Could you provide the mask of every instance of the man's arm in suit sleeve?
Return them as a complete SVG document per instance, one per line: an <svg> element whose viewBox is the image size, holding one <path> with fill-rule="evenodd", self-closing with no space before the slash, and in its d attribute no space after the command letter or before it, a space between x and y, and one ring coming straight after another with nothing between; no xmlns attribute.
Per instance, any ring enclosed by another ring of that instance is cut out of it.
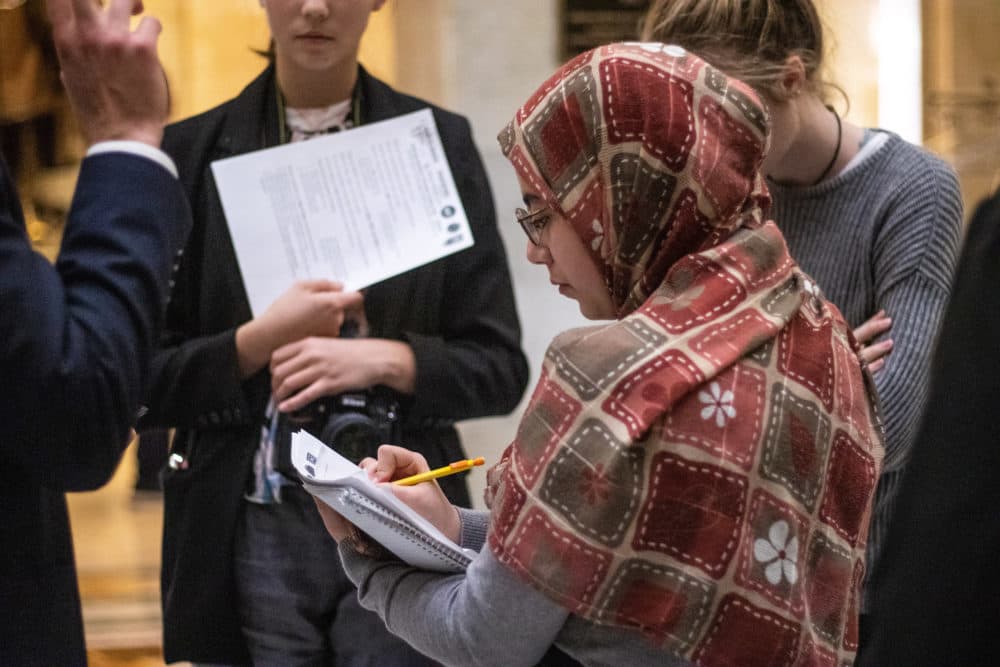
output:
<svg viewBox="0 0 1000 667"><path fill-rule="evenodd" d="M4 378L6 398L0 403L0 458L15 463L50 487L62 489L88 489L104 483L115 470L148 380L150 359L159 330L169 287L172 260L190 228L190 213L177 178L155 160L125 152L97 153L84 160L67 224L59 259L54 267L30 248L21 219L12 205L0 208L0 338L5 344L0 356L0 377Z"/></svg>

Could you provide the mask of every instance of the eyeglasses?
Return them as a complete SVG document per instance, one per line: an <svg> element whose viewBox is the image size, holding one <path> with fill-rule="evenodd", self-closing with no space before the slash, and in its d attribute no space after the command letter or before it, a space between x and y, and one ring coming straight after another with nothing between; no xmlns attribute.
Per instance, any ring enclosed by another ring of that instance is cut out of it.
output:
<svg viewBox="0 0 1000 667"><path fill-rule="evenodd" d="M518 222L530 240L535 245L542 245L541 240L541 236L542 232L551 219L551 210L547 207L533 212L518 207L515 211L515 216Z"/></svg>

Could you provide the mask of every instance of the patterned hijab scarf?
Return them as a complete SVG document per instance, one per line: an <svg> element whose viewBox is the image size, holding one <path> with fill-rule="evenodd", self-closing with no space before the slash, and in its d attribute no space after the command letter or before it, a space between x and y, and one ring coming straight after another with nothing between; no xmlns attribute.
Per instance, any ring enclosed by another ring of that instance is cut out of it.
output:
<svg viewBox="0 0 1000 667"><path fill-rule="evenodd" d="M767 114L753 91L677 47L658 44L613 44L586 53L564 66L529 99L498 139L517 172L573 225L603 269L620 318L614 323L569 331L554 339L516 438L490 473L487 500L493 512L489 545L502 563L578 616L597 623L637 630L669 653L705 666L839 665L851 659L857 643L857 606L870 504L881 459L881 426L845 322L790 258L778 228L764 219L769 200L758 170L767 145Z"/></svg>

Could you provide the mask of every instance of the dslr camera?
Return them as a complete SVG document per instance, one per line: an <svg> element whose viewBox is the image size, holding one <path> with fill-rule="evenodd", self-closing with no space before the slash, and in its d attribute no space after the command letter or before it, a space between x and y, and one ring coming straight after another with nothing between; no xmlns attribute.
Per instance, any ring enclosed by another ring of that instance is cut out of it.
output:
<svg viewBox="0 0 1000 667"><path fill-rule="evenodd" d="M377 386L366 390L344 393L319 399L287 417L289 425L293 430L304 428L328 446L352 462L357 463L365 457L376 458L378 447L384 443L399 443L401 429L400 406L396 393L387 387Z"/></svg>

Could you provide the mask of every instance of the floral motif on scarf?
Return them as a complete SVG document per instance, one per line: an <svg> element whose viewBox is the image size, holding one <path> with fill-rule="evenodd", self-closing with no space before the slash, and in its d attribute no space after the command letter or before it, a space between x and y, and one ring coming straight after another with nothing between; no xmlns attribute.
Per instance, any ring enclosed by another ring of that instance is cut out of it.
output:
<svg viewBox="0 0 1000 667"><path fill-rule="evenodd" d="M492 512L490 545L500 561L569 610L594 622L637 630L667 651L706 666L840 665L851 660L857 644L858 599L871 502L882 454L880 423L846 323L789 256L781 233L765 216L770 201L758 170L767 147L767 113L753 91L677 47L658 44L613 44L583 54L563 67L530 98L498 139L518 173L572 224L603 268L620 320L567 332L554 339L516 438L491 472L487 493Z"/></svg>

